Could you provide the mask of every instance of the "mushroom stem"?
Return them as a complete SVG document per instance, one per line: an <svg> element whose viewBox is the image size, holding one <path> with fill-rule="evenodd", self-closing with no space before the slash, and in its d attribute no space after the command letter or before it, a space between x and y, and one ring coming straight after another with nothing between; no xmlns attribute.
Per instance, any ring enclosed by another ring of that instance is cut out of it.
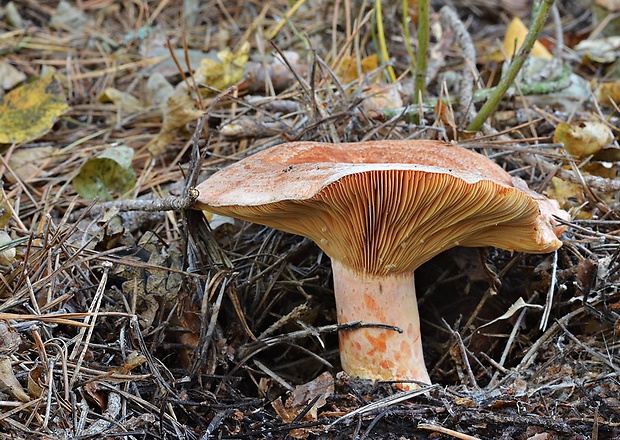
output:
<svg viewBox="0 0 620 440"><path fill-rule="evenodd" d="M378 380L392 380L397 379L412 380L430 384L430 379L424 362L423 355L413 272L379 276L363 274L346 267L336 260L332 260L332 267L338 319L339 324L357 321L390 325L402 329L402 333L389 329L368 327L340 332L339 339L342 368L349 376ZM416 388L415 385L402 383L397 385L402 389Z"/></svg>

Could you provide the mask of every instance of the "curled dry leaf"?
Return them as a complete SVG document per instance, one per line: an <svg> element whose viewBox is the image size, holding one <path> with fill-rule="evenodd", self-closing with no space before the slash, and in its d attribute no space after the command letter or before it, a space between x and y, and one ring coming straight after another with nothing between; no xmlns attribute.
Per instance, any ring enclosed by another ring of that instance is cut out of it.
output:
<svg viewBox="0 0 620 440"><path fill-rule="evenodd" d="M613 141L613 134L607 125L601 122L589 121L575 121L571 123L560 122L557 126L554 135L554 143L563 143L565 148L570 154L579 158L583 158L599 152L603 147L609 144Z"/></svg>
<svg viewBox="0 0 620 440"><path fill-rule="evenodd" d="M21 338L18 332L13 329L5 320L0 320L0 354L10 354L16 351L21 343Z"/></svg>
<svg viewBox="0 0 620 440"><path fill-rule="evenodd" d="M98 156L88 160L83 164L77 176L74 178L73 183L75 189L81 197L91 200L97 198L104 201L110 201L119 196L123 196L131 190L135 184L136 177L131 165L134 152L132 148L125 146L116 146L106 150Z"/></svg>
<svg viewBox="0 0 620 440"><path fill-rule="evenodd" d="M0 263L7 265L11 264L15 260L16 254L16 250L14 246L13 240L7 232L2 230L0 233Z"/></svg>
<svg viewBox="0 0 620 440"><path fill-rule="evenodd" d="M329 372L325 372L310 382L297 386L285 403L283 405L280 397L271 403L274 409L285 423L289 423L296 419L300 413L306 409L307 405L312 403L312 407L304 416L302 420L307 421L316 420L318 415L317 410L326 404L327 399L334 391L334 380L332 376ZM295 438L307 438L311 431L303 429L295 429L290 432L290 435Z"/></svg>
<svg viewBox="0 0 620 440"><path fill-rule="evenodd" d="M31 369L28 375L28 379L27 386L29 395L35 398L40 397L43 392L45 385L45 369L42 365L38 365Z"/></svg>
<svg viewBox="0 0 620 440"><path fill-rule="evenodd" d="M14 374L10 358L6 356L0 356L0 387L3 388L20 401L24 402L28 402L30 398L17 379Z"/></svg>
<svg viewBox="0 0 620 440"><path fill-rule="evenodd" d="M54 152L54 148L50 146L42 146L44 147L25 148L21 148L14 151L11 155L9 161L9 165L13 173L5 173L5 176L9 182L14 183L16 182L13 172L21 181L28 182L31 186L37 182L33 182L49 162L52 158Z"/></svg>
<svg viewBox="0 0 620 440"><path fill-rule="evenodd" d="M120 111L124 114L131 114L136 113L144 109L143 103L137 98L127 92L123 92L117 89L111 87L106 89L105 89L99 98L100 102L110 102L118 106Z"/></svg>

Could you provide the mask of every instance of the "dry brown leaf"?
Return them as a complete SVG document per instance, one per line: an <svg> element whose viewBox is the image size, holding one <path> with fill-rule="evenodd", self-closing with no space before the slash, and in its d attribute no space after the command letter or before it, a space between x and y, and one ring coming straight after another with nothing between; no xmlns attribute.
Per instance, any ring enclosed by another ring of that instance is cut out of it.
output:
<svg viewBox="0 0 620 440"><path fill-rule="evenodd" d="M296 419L300 413L306 409L307 405L314 401L312 407L304 416L302 420L306 421L317 420L317 410L325 405L328 397L334 392L334 380L332 376L329 372L325 372L310 382L297 386L284 405L280 397L272 402L272 406L279 416L285 423L289 423ZM301 428L290 431L290 435L295 438L305 439L310 434L310 430Z"/></svg>
<svg viewBox="0 0 620 440"><path fill-rule="evenodd" d="M117 89L111 87L104 90L99 99L100 102L110 102L118 106L123 113L124 114L132 114L144 110L144 105L140 100L127 92L123 92Z"/></svg>
<svg viewBox="0 0 620 440"><path fill-rule="evenodd" d="M43 392L45 384L45 369L42 365L38 365L29 371L28 378L27 387L29 395L35 398L40 397Z"/></svg>
<svg viewBox="0 0 620 440"><path fill-rule="evenodd" d="M6 321L0 319L0 354L10 354L16 351L21 343L21 338L18 332L13 329Z"/></svg>
<svg viewBox="0 0 620 440"><path fill-rule="evenodd" d="M52 146L44 146L43 147L25 148L14 150L9 159L9 165L14 173L23 181L33 185L33 181L41 172L50 161L55 150ZM15 183L16 181L12 173L5 173L8 182Z"/></svg>
<svg viewBox="0 0 620 440"><path fill-rule="evenodd" d="M16 255L16 251L15 247L10 247L0 251L0 263L7 265L11 264L15 259ZM4 230L0 230L0 249L5 245L7 245L12 242L12 239L8 233Z"/></svg>
<svg viewBox="0 0 620 440"><path fill-rule="evenodd" d="M0 387L5 387L5 390L22 402L26 402L30 401L30 398L17 379L14 374L10 358L6 356L0 356Z"/></svg>
<svg viewBox="0 0 620 440"><path fill-rule="evenodd" d="M398 84L394 83L394 84L381 85L377 84L371 84L364 92L364 99L359 106L365 110L374 110L384 108L398 108L403 107L403 102L398 88Z"/></svg>

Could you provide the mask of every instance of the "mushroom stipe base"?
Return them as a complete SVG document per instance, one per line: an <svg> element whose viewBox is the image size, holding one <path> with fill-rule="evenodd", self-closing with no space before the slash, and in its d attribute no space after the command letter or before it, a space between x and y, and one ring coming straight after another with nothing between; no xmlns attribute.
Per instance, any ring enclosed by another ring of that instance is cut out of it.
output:
<svg viewBox="0 0 620 440"><path fill-rule="evenodd" d="M367 327L339 332L339 342L342 367L350 376L378 380L392 380L396 378L431 384L430 379L424 363L413 272L396 274L382 277L366 276L345 267L336 260L332 260L332 269L334 276L334 288L339 324L356 321L390 325L402 329L402 333L389 329ZM399 383L399 388L406 390L417 387L409 383Z"/></svg>

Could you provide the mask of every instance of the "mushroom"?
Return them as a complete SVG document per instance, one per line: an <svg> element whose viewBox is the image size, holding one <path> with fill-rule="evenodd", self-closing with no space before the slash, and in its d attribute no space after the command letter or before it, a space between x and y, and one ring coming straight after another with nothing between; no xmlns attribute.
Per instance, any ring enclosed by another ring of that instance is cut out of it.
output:
<svg viewBox="0 0 620 440"><path fill-rule="evenodd" d="M340 332L339 340L342 369L351 376L379 380L430 382L423 356L413 271L438 253L455 246L485 247L493 246L513 251L548 253L560 247L562 242L557 238L563 229L553 217L568 218L556 203L530 190L522 180L513 178L500 167L483 155L444 142L412 140L408 141L375 141L337 144L306 142L286 143L261 151L215 173L196 188L199 192L196 208L257 223L310 238L331 258L338 323L362 322L384 324L393 328L365 327ZM399 388L410 389L411 383L399 383Z"/></svg>

